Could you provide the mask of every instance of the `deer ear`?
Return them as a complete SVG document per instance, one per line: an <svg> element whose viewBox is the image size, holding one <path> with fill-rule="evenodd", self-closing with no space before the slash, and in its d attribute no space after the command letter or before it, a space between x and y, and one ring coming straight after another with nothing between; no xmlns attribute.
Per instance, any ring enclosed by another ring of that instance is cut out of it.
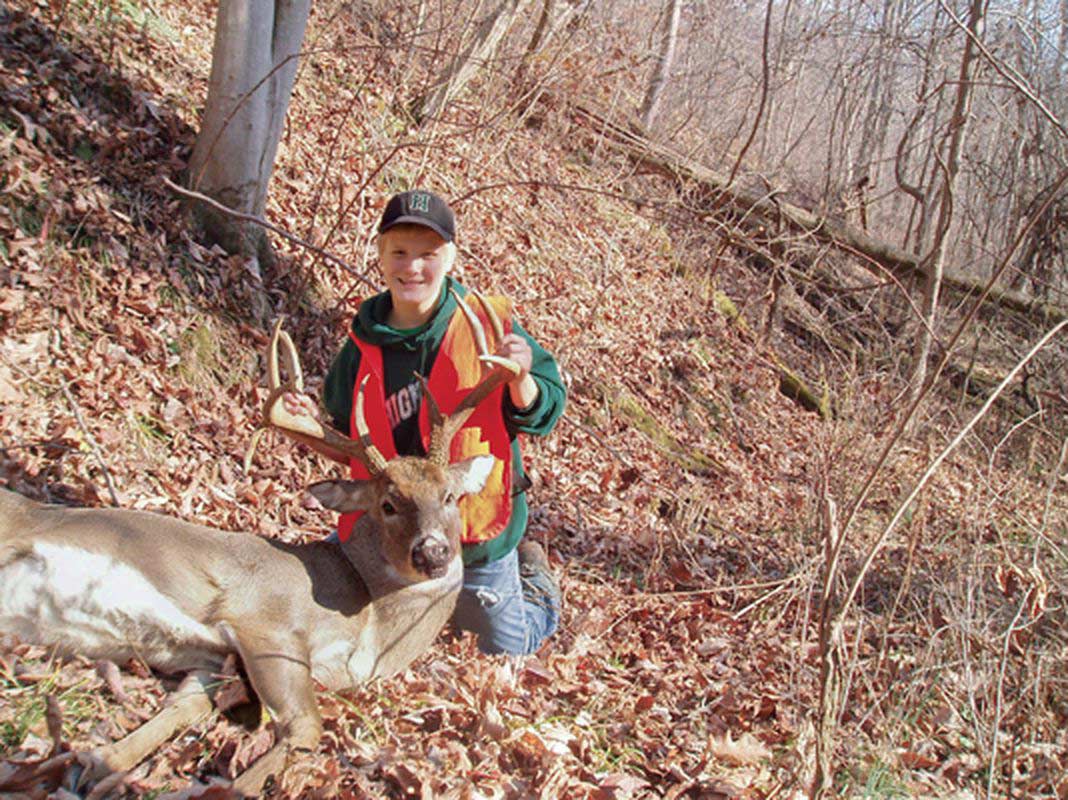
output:
<svg viewBox="0 0 1068 800"><path fill-rule="evenodd" d="M327 508L344 513L360 510L367 510L367 505L371 498L367 491L370 486L369 482L344 480L327 480L310 485L307 490Z"/></svg>
<svg viewBox="0 0 1068 800"><path fill-rule="evenodd" d="M487 455L479 455L459 462L449 466L450 473L458 488L458 494L465 495L479 492L484 486L496 462L495 456Z"/></svg>

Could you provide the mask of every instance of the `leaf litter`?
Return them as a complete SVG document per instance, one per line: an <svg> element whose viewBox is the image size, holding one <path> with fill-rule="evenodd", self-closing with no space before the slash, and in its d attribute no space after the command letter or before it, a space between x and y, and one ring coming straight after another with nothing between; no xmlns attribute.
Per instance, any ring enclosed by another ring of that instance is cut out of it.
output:
<svg viewBox="0 0 1068 800"><path fill-rule="evenodd" d="M504 139L514 161L536 164L544 186L505 185L460 207L465 250L460 280L514 297L524 325L557 355L569 383L569 412L553 435L526 448L533 477L531 535L546 544L566 595L562 630L534 657L521 662L480 656L470 639L448 633L404 674L341 694L320 693L325 729L322 746L274 787L274 796L478 798L762 798L796 796L812 760L807 715L817 705L810 602L803 588L815 581L812 489L821 446L819 422L778 394L776 372L756 341L715 311L715 298L662 251L672 224L637 215L625 203L599 197L594 212L574 215L574 199L552 185L613 180L577 164L564 138L493 128L450 143L437 180L456 188L510 178L488 155ZM246 475L240 462L260 416L264 320L249 315L255 297L297 318L298 342L314 390L344 332L361 282L280 246L280 264L267 275L192 239L160 178L179 175L190 152L208 72L213 5L203 1L155 10L176 38L145 48L145 30L119 15L109 29L58 14L67 4L15 0L0 10L0 312L0 481L28 495L72 504L125 506L159 511L227 530L298 540L322 537L333 523L301 490L329 468L270 433ZM168 684L134 661L118 671L77 658L58 663L39 647L4 646L0 717L27 728L2 740L5 774L55 788L62 772L47 755L62 745L80 753L127 733L161 706ZM381 200L339 193L346 206L318 208L304 165L321 163L323 123L342 101L355 103L372 142L371 92L352 97L321 90L313 74L298 85L268 211L272 220L299 234L315 219L316 240L356 262ZM218 717L168 744L109 790L133 796L227 798L225 782L274 742L269 724L250 734L243 725ZM932 794L962 782L982 764L959 761L936 779L941 754L917 743L902 750L901 761ZM315 58L320 81L335 79L361 56L325 48ZM361 182L381 155L370 148L339 157L349 186ZM330 19L333 37L363 41L352 20ZM348 214L327 236L326 210ZM417 156L400 155L400 169L415 169ZM329 21L316 9L311 30Z"/></svg>

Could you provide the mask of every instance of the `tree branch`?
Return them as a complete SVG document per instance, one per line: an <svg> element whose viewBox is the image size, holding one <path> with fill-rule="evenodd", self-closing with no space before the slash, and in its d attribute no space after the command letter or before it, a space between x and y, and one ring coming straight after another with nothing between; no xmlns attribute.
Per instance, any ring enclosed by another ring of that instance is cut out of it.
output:
<svg viewBox="0 0 1068 800"><path fill-rule="evenodd" d="M329 252L257 216L234 210L201 193L184 188L165 177L162 182L174 192L186 197L206 204L212 208L233 218L258 225L277 234L290 242L298 245L319 255L328 261L337 265L358 278L374 291L378 292L378 287L358 270L343 260Z"/></svg>

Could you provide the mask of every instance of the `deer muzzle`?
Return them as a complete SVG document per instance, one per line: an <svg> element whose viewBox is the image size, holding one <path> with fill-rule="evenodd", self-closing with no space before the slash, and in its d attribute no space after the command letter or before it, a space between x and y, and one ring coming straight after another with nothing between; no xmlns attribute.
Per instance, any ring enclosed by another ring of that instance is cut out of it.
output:
<svg viewBox="0 0 1068 800"><path fill-rule="evenodd" d="M421 538L414 543L411 553L411 562L414 568L429 579L438 578L445 575L454 556L454 550L444 538L438 535L430 534Z"/></svg>

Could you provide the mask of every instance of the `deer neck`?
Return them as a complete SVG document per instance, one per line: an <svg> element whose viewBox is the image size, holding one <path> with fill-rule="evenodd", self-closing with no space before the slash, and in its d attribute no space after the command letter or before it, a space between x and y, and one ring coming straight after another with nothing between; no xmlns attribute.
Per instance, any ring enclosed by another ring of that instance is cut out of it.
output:
<svg viewBox="0 0 1068 800"><path fill-rule="evenodd" d="M373 547L369 546L358 525L348 540L340 546L342 551L349 562L362 578L372 598L382 597L396 587L398 581L394 570Z"/></svg>

